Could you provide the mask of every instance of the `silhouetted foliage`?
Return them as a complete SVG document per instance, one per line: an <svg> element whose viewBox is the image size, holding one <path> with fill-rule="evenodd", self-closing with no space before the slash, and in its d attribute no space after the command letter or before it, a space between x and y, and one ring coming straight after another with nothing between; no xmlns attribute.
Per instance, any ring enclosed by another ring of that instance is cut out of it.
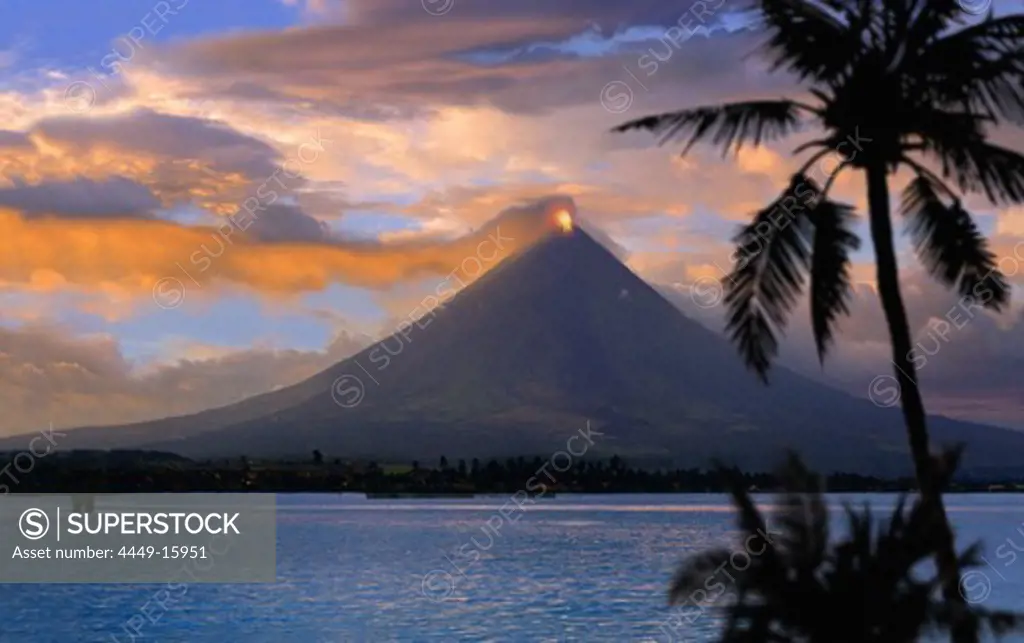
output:
<svg viewBox="0 0 1024 643"><path fill-rule="evenodd" d="M744 488L770 491L780 484L774 473L742 473L734 468L726 471L658 467L646 468L632 466L620 456L615 468L600 461L580 459L564 472L557 472L542 457L515 459L513 470L495 462L493 467L473 471L412 469L408 466L340 459L315 465L309 459L292 461L247 459L195 461L153 452L93 452L67 451L38 461L30 476L19 477L19 483L11 486L11 493L81 492L118 493L173 491L361 491L373 493L453 494L512 493L532 487L531 480L543 481L549 492L677 493L682 492L724 492L730 488L730 479L739 480ZM837 473L827 476L827 489L837 492L895 492L914 489L914 478L886 479L849 473ZM1024 491L1024 477L1019 470L1001 477L957 480L952 486L957 492L988 492L992 483L1000 483L999 491ZM0 454L0 462L14 454Z"/></svg>
<svg viewBox="0 0 1024 643"><path fill-rule="evenodd" d="M936 514L945 540L938 561L945 574L948 598L954 597L956 553L930 451L925 411L918 387L910 331L900 289L891 220L888 177L903 167L914 176L903 195L901 211L925 269L967 301L998 312L1008 304L1010 288L989 245L961 200L961 194L978 194L999 207L1024 202L1024 154L987 142L995 126L1024 123L1024 15L972 17L959 0L754 0L753 11L770 36L764 47L773 68L797 76L813 100L757 100L699 107L640 118L620 125L615 132L643 129L661 136L661 142L682 139L684 156L697 142L709 141L727 153L782 138L814 122L825 134L796 148L793 154L814 151L783 192L735 235L735 263L724 284L728 331L747 364L765 381L784 329L809 277L812 326L819 358L823 361L833 341L836 321L847 313L851 287L850 256L861 243L852 231L854 208L827 198L836 178L848 168L865 172L870 228L876 257L878 292L891 336L893 362L921 493ZM810 176L814 164L834 152L841 160L820 180Z"/></svg>
<svg viewBox="0 0 1024 643"><path fill-rule="evenodd" d="M312 453L313 463L318 465L323 463L323 454L318 450L314 450Z"/></svg>
<svg viewBox="0 0 1024 643"><path fill-rule="evenodd" d="M825 136L797 148L794 152L815 151L780 198L761 211L735 238L740 257L727 281L730 331L748 363L764 377L778 349L777 339L809 273L815 338L821 358L827 353L836 319L845 313L850 289L849 253L860 245L851 231L852 207L827 200L834 179L848 168L880 172L882 179L902 165L916 175L905 191L902 208L920 256L932 274L966 298L998 311L1008 302L1009 288L992 252L955 191L945 183L951 180L962 192L979 193L998 205L1024 202L1024 156L986 141L991 125L1024 120L1024 16L989 17L964 29L966 15L956 0L898 0L890 2L839 0L758 0L760 14L771 37L766 50L775 68L794 72L809 85L815 104L785 99L753 101L701 107L640 118L615 128L618 132L644 128L661 136L661 142L684 138L684 155L697 143L708 139L727 153L784 137L813 121L825 131ZM822 184L807 175L816 160L845 148L843 159ZM889 219L888 205L881 212L871 202L871 217ZM941 177L927 169L922 161L940 165Z"/></svg>
<svg viewBox="0 0 1024 643"><path fill-rule="evenodd" d="M935 528L934 514L918 501L907 508L904 494L889 520L876 522L868 505L859 511L846 507L847 535L830 544L830 519L820 480L793 455L779 475L784 487L774 504L775 510L767 519L754 503L739 479L733 479L732 496L745 549L742 566L734 563L737 551L725 548L704 551L685 560L674 577L668 594L671 604L708 598L709 579L725 566L733 585L712 599L716 600L727 593L735 599L725 607L726 621L720 641L724 643L787 641L810 643L907 643L918 641L924 633L950 629L952 612L963 608L942 598L940 577L932 573L922 578L920 565L935 555L942 542ZM1020 616L975 605L968 609L965 621L976 639L983 628L999 635L1021 624ZM977 544L958 557L958 570L978 565Z"/></svg>
<svg viewBox="0 0 1024 643"><path fill-rule="evenodd" d="M622 466L622 460L618 455L614 455L609 461L609 466L612 471L619 471Z"/></svg>

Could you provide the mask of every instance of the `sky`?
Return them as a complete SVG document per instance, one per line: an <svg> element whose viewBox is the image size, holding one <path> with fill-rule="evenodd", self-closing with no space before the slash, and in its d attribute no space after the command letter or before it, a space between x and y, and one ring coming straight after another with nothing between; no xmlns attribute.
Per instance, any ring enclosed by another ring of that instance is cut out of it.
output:
<svg viewBox="0 0 1024 643"><path fill-rule="evenodd" d="M462 266L498 216L511 252L541 235L553 209L566 207L604 238L637 274L663 290L685 313L718 331L725 315L716 286L729 268L731 234L751 213L779 195L800 161L790 151L809 135L727 156L700 146L684 158L644 133L610 134L611 127L644 114L729 100L801 94L792 77L771 73L756 52L764 37L731 0L689 2L582 0L111 0L102 2L8 0L0 10L0 358L0 435L57 427L120 423L196 411L297 382L394 330L439 282ZM925 275L905 238L899 241L901 277L915 338L927 358L920 377L930 411L1024 429L1024 316L1020 302L1024 273L1024 211L968 201L1015 289L1015 304L1000 315L961 310L955 297ZM891 373L887 332L875 291L871 243L862 224L863 247L854 257L855 294L837 346L823 367L814 353L806 302L795 313L782 349L782 364L861 397L876 397L880 378ZM864 211L864 181L852 173L837 180L833 193ZM1024 135L1000 131L999 141L1021 150ZM895 176L894 195L907 177Z"/></svg>

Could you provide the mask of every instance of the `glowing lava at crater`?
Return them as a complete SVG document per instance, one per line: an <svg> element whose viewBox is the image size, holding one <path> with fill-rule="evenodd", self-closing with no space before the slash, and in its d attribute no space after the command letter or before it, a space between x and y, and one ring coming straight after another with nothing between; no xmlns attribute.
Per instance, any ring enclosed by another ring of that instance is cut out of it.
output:
<svg viewBox="0 0 1024 643"><path fill-rule="evenodd" d="M573 221L571 213L567 210L562 209L555 213L555 221L561 231L567 233L573 231Z"/></svg>

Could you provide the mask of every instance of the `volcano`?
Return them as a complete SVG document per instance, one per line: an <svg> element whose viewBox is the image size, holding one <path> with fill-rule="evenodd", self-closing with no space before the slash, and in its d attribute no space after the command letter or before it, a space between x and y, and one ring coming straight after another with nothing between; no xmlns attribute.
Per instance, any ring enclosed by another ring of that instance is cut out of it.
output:
<svg viewBox="0 0 1024 643"><path fill-rule="evenodd" d="M587 457L619 455L630 462L704 468L714 457L752 470L769 470L786 448L795 448L818 470L885 474L910 473L902 415L778 367L766 387L747 369L727 341L684 315L581 228L565 226L510 257L412 326L298 384L207 412L132 425L68 431L74 446L152 448L194 457L306 457L315 449L332 457L399 461L546 455L565 448L567 439L591 422L594 443ZM930 428L934 444L967 442L964 470L1017 468L1024 449L1024 433L933 416Z"/></svg>

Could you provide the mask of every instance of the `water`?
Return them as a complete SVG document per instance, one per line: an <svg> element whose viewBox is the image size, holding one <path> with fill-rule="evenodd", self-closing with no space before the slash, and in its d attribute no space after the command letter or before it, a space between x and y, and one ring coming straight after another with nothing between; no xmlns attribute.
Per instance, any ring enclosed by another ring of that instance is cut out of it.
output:
<svg viewBox="0 0 1024 643"><path fill-rule="evenodd" d="M671 616L664 593L677 561L688 553L730 541L734 534L732 510L724 496L694 494L684 495L565 496L545 500L523 512L499 512L507 497L448 500L366 500L358 496L306 494L279 497L277 585L194 585L169 589L155 585L6 585L0 603L0 640L39 643L165 641L269 642L430 641L669 641L662 627ZM1024 494L949 495L947 502L962 545L983 538L988 566L980 568L967 584L972 598L991 606L1024 609L1024 560L1010 560L1006 538L1024 543ZM687 629L685 640L710 641L719 625L714 614L705 612ZM868 500L879 509L892 507L894 496L830 496L833 505ZM480 528L489 521L500 525L498 537L488 538ZM462 545L463 558L451 553Z"/></svg>

